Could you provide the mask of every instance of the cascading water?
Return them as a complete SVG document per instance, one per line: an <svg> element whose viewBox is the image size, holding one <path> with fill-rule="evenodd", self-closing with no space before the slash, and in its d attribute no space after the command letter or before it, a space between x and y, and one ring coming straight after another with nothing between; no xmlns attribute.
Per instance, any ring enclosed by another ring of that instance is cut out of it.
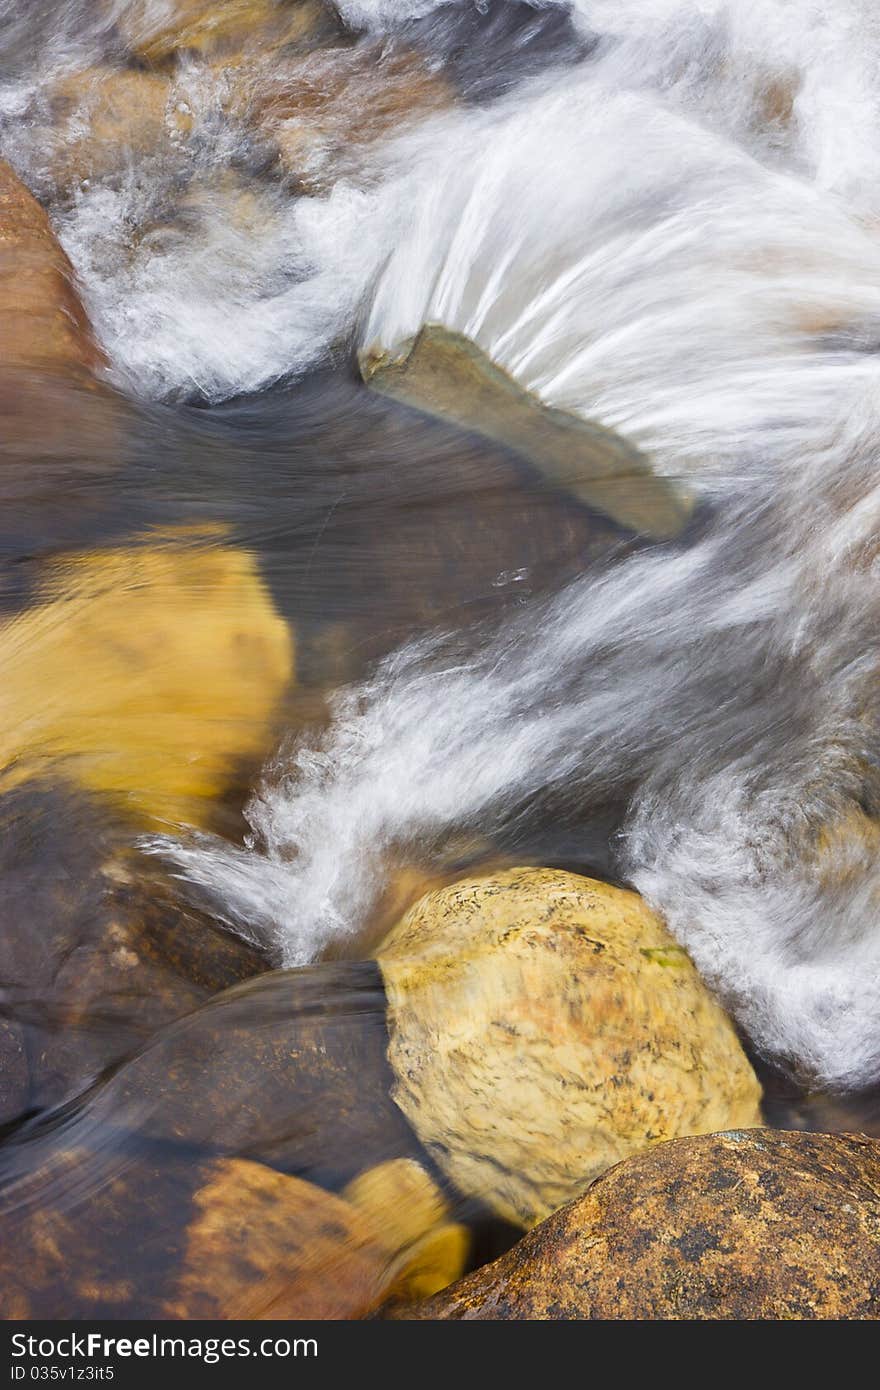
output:
<svg viewBox="0 0 880 1390"><path fill-rule="evenodd" d="M278 756L248 810L253 836L243 849L218 839L153 837L146 847L171 859L241 931L260 934L287 965L310 961L360 927L381 884L385 853L465 829L489 834L549 789L562 788L585 808L623 797L629 809L616 849L619 873L659 909L760 1049L833 1087L861 1086L880 1069L880 873L871 818L880 812L877 670L880 395L880 179L880 20L868 0L581 0L574 6L534 5L536 24L553 22L552 60L482 100L427 112L413 127L371 143L320 195L295 199L268 183L252 226L219 182L256 151L217 99L221 79L181 65L176 78L197 133L148 187L134 157L122 176L58 197L54 216L119 381L148 395L219 400L306 370L342 348L396 345L430 320L465 333L542 400L619 429L704 501L704 516L688 543L640 554L577 583L494 634L425 642L389 658L366 683L339 695L329 731ZM429 49L451 6L347 0L339 9L373 43L403 32ZM185 225L138 238L185 167L206 191ZM32 183L54 194L35 117L10 134L11 154ZM2 96L11 120L32 110L33 67ZM41 59L59 70L82 59L63 45ZM558 11L569 11L570 51L560 51Z"/></svg>

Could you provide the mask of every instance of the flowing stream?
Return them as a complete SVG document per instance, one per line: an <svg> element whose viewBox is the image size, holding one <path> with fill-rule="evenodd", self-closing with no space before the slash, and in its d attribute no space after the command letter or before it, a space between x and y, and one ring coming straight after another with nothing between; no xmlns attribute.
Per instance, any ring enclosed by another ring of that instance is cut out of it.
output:
<svg viewBox="0 0 880 1390"><path fill-rule="evenodd" d="M110 132L88 177L77 166L95 127L96 65L116 61L125 23L154 24L163 1L0 0L0 142L4 156L49 210L129 416L125 474L81 483L88 507L40 514L26 487L5 483L3 606L14 610L29 597L29 567L61 545L102 543L168 524L219 524L256 556L279 609L298 627L302 681L323 696L319 713L286 707L269 760L243 771L240 801L197 829L184 813L138 833L139 848L180 876L191 899L284 967L356 954L394 861L444 866L460 848L491 844L512 857L589 869L635 887L662 914L762 1058L815 1087L859 1091L880 1078L880 471L880 14L872 0L553 0L519 3L343 0L347 43L314 80L323 91L342 83L345 114L323 112L310 140L296 175L272 162L250 114L271 73L181 57L146 145ZM639 544L602 518L584 519L604 546L600 561L558 522L565 504L505 451L370 395L354 376L357 350L393 347L433 321L466 335L542 402L619 430L697 502L693 521L679 542ZM383 125L373 82L402 83ZM404 48L418 75L416 97L394 65ZM464 520L474 544L440 560Z"/></svg>

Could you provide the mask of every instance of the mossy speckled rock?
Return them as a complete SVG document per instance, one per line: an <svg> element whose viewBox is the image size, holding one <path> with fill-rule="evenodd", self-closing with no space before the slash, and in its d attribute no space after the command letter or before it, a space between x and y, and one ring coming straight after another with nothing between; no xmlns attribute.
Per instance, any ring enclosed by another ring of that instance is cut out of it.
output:
<svg viewBox="0 0 880 1390"><path fill-rule="evenodd" d="M429 1319L771 1319L872 1319L880 1317L880 1144L861 1136L759 1131L733 1132L674 1141L627 1160L598 1180L587 1194L550 1218L499 1260L473 1274L434 1299L409 1310L406 1316Z"/></svg>
<svg viewBox="0 0 880 1390"><path fill-rule="evenodd" d="M543 1219L611 1165L643 1147L678 1136L760 1123L760 1088L728 1019L701 981L690 959L636 894L569 873L538 869L514 869L427 894L391 932L378 951L389 1000L389 1057L395 1076L394 1097L429 1151L461 1192L487 1201L498 1215L528 1227Z"/></svg>

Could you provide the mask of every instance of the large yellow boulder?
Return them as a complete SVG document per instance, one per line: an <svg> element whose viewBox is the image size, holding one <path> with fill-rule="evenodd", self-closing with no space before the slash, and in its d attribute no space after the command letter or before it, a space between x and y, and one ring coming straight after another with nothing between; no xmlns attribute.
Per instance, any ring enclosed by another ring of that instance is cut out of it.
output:
<svg viewBox="0 0 880 1390"><path fill-rule="evenodd" d="M150 822L202 822L206 800L216 797L230 781L240 760L261 758L269 749L274 710L294 671L293 643L286 624L278 614L251 553L219 544L217 532L182 530L167 540L74 555L55 564L45 577L37 604L0 626L0 790L5 791L31 777L59 774L86 789L115 795L136 817Z"/></svg>
<svg viewBox="0 0 880 1390"><path fill-rule="evenodd" d="M521 868L458 883L423 897L388 935L378 953L388 995L389 1059L395 1075L394 1098L437 1163L464 1194L486 1200L501 1217L531 1227L571 1198L614 1163L640 1149L674 1137L760 1123L760 1087L729 1020L704 985L689 958L637 894L557 870Z"/></svg>

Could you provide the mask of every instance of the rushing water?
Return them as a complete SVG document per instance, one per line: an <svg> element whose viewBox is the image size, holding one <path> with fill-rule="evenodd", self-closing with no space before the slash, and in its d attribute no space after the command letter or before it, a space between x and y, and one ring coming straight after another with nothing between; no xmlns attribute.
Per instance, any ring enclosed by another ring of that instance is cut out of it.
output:
<svg viewBox="0 0 880 1390"><path fill-rule="evenodd" d="M394 863L418 862L428 873L491 847L502 854L595 871L633 885L661 912L763 1057L810 1085L857 1091L880 1077L880 733L878 715L880 356L880 21L870 0L576 0L575 4L345 0L346 40L309 80L344 89L345 119L325 116L299 175L274 163L248 115L277 78L262 68L180 59L150 142L107 134L103 159L84 179L79 166L101 91L94 65L119 60L121 32L136 11L147 28L164 1L0 3L2 152L49 209L108 358L120 448L79 437L45 450L33 472L3 482L1 604L12 613L35 601L39 565L65 546L104 546L186 525L219 527L256 561L274 604L296 630L298 689L277 715L277 751L260 772L249 744L224 805L139 835L140 848L182 877L194 911L211 914L280 966L359 953ZM619 429L698 499L697 517L680 543L648 546L541 485L513 455L370 395L354 378L355 350L393 346L430 320L465 333L543 401ZM19 903L51 862L82 862L48 790L51 808L6 813ZM126 1072L73 1123L77 1136L111 1117ZM380 87L401 82L388 121L375 116ZM257 1019L261 989L246 986L243 1009ZM416 86L393 65L405 47Z"/></svg>

